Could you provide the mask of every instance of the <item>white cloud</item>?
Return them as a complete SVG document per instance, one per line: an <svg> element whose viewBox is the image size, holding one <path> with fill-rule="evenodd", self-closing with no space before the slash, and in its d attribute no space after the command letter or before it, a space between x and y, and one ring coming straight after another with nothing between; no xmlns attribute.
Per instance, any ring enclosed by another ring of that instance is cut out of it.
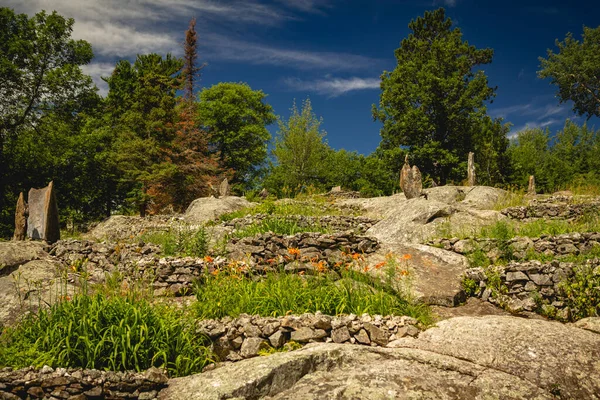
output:
<svg viewBox="0 0 600 400"><path fill-rule="evenodd" d="M82 69L84 73L91 76L94 82L99 89L100 94L105 97L108 92L108 84L100 78L105 77L109 77L112 73L116 65L112 63L90 63L90 64L82 66Z"/></svg>
<svg viewBox="0 0 600 400"><path fill-rule="evenodd" d="M331 52L319 52L280 48L234 39L219 35L208 35L203 43L212 43L206 54L208 59L212 57L225 60L249 62L255 64L264 64L291 67L297 69L356 70L363 70L378 64L379 60L354 54Z"/></svg>
<svg viewBox="0 0 600 400"><path fill-rule="evenodd" d="M280 3L289 8L295 9L299 11L307 13L320 14L325 14L325 10L326 10L332 7L331 0L276 0Z"/></svg>
<svg viewBox="0 0 600 400"><path fill-rule="evenodd" d="M296 90L307 91L312 91L324 95L335 97L353 91L362 90L379 89L380 85L380 78L363 78L353 77L348 79L334 78L311 81L304 81L292 78L285 80L285 83L292 88Z"/></svg>

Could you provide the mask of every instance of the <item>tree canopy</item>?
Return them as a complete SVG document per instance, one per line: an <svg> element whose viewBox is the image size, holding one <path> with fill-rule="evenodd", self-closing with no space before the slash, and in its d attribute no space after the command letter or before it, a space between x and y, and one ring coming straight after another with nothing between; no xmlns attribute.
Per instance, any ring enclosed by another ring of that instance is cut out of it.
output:
<svg viewBox="0 0 600 400"><path fill-rule="evenodd" d="M476 145L476 133L482 129L486 115L485 103L495 97L495 88L488 86L488 79L483 70L475 68L492 62L493 49L478 49L463 40L461 30L453 26L452 21L446 17L444 9L440 8L410 22L409 27L412 32L401 43L395 54L397 65L392 72L385 71L381 77L381 93L379 107L373 106L373 117L384 124L381 130L382 146L385 150L396 147L406 148L414 162L418 164L424 173L444 183L449 180L460 180L464 176L463 165L466 161L468 152L473 151Z"/></svg>
<svg viewBox="0 0 600 400"><path fill-rule="evenodd" d="M253 90L247 83L220 83L200 91L198 109L198 121L203 130L209 134L210 144L218 153L223 166L234 171L232 183L242 188L248 188L251 184L252 180L259 175L261 166L266 163L268 141L272 138L266 127L274 122L276 118L271 106L265 102L266 94L259 90Z"/></svg>
<svg viewBox="0 0 600 400"><path fill-rule="evenodd" d="M600 117L600 26L594 29L585 26L581 41L574 39L572 33L568 34L563 42L556 40L558 52L554 53L550 48L547 52L547 58L539 57L541 70L537 72L540 78L551 78L551 83L558 86L557 94L561 103L570 100L574 102L573 109L578 115L586 115L588 119L593 116Z"/></svg>

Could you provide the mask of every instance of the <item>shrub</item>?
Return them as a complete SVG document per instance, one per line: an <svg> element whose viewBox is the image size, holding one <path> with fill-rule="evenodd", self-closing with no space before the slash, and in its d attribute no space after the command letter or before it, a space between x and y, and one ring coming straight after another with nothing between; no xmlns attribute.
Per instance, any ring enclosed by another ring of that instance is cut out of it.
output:
<svg viewBox="0 0 600 400"><path fill-rule="evenodd" d="M152 243L160 246L162 250L162 254L166 256L184 256L203 257L209 252L209 235L205 227L201 227L195 231L182 227L178 227L165 231L156 231L142 234L135 240L141 240L145 242Z"/></svg>
<svg viewBox="0 0 600 400"><path fill-rule="evenodd" d="M14 327L8 329L0 338L0 366L19 368L31 365L38 367L42 366L104 369L116 371L135 370L140 371L153 366L163 368L172 376L181 376L199 372L210 360L206 339L196 333L193 323L181 312L167 306L155 305L132 294L125 296L116 296L77 294L71 300L67 297L47 309L42 309L36 314L30 313Z"/></svg>
<svg viewBox="0 0 600 400"><path fill-rule="evenodd" d="M316 232L325 233L329 232L329 229L319 224L317 224L306 226L300 226L295 220L284 218L274 218L270 217L258 222L249 225L242 229L238 230L234 233L234 236L240 238L252 236L268 232L271 232L275 234L288 235L292 235L304 232Z"/></svg>
<svg viewBox="0 0 600 400"><path fill-rule="evenodd" d="M575 270L575 274L560 283L560 288L563 294L566 298L566 303L570 310L572 321L591 316L600 316L600 267L593 268L587 265L579 267Z"/></svg>

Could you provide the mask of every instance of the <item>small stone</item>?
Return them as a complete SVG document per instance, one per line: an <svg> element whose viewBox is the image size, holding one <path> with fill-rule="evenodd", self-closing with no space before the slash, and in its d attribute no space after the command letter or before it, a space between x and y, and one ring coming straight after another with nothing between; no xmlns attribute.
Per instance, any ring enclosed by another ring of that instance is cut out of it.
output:
<svg viewBox="0 0 600 400"><path fill-rule="evenodd" d="M139 400L152 400L156 398L158 394L158 392L156 391L152 391L148 392L143 392L139 394L138 399Z"/></svg>
<svg viewBox="0 0 600 400"><path fill-rule="evenodd" d="M269 337L269 341L272 347L277 348L278 348L282 347L285 342L286 338L285 334L281 331L277 331L270 336Z"/></svg>
<svg viewBox="0 0 600 400"><path fill-rule="evenodd" d="M27 393L30 395L37 398L43 398L45 394L43 389L41 387L37 386L28 388Z"/></svg>
<svg viewBox="0 0 600 400"><path fill-rule="evenodd" d="M506 275L506 280L507 282L520 281L525 281L529 280L529 278L525 273L518 271L514 272L507 272Z"/></svg>
<svg viewBox="0 0 600 400"><path fill-rule="evenodd" d="M332 340L336 343L343 343L347 341L351 338L350 334L346 326L342 326L342 327L332 330L331 335Z"/></svg>
<svg viewBox="0 0 600 400"><path fill-rule="evenodd" d="M367 333L365 329L360 329L358 333L355 336L356 340L360 343L362 344L369 345L371 342Z"/></svg>
<svg viewBox="0 0 600 400"><path fill-rule="evenodd" d="M398 329L397 334L396 332L396 337L401 338L407 336L415 337L420 333L419 329L412 325L407 325Z"/></svg>
<svg viewBox="0 0 600 400"><path fill-rule="evenodd" d="M257 356L260 350L268 348L268 342L264 339L257 337L250 337L245 339L241 347L240 353L241 357L246 358Z"/></svg>
<svg viewBox="0 0 600 400"><path fill-rule="evenodd" d="M310 341L310 340L315 338L315 331L311 328L307 327L303 327L299 329L292 332L291 333L291 340L296 342L303 343Z"/></svg>
<svg viewBox="0 0 600 400"><path fill-rule="evenodd" d="M101 387L97 386L96 386L91 389L83 393L85 396L93 398L97 397L101 397L103 393L103 389Z"/></svg>

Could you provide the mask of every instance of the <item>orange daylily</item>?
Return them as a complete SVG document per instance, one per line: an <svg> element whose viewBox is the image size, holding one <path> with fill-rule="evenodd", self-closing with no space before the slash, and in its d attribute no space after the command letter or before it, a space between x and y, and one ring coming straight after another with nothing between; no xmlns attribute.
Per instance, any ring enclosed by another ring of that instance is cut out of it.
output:
<svg viewBox="0 0 600 400"><path fill-rule="evenodd" d="M404 260L410 260L412 258L411 254L404 254L403 257Z"/></svg>

